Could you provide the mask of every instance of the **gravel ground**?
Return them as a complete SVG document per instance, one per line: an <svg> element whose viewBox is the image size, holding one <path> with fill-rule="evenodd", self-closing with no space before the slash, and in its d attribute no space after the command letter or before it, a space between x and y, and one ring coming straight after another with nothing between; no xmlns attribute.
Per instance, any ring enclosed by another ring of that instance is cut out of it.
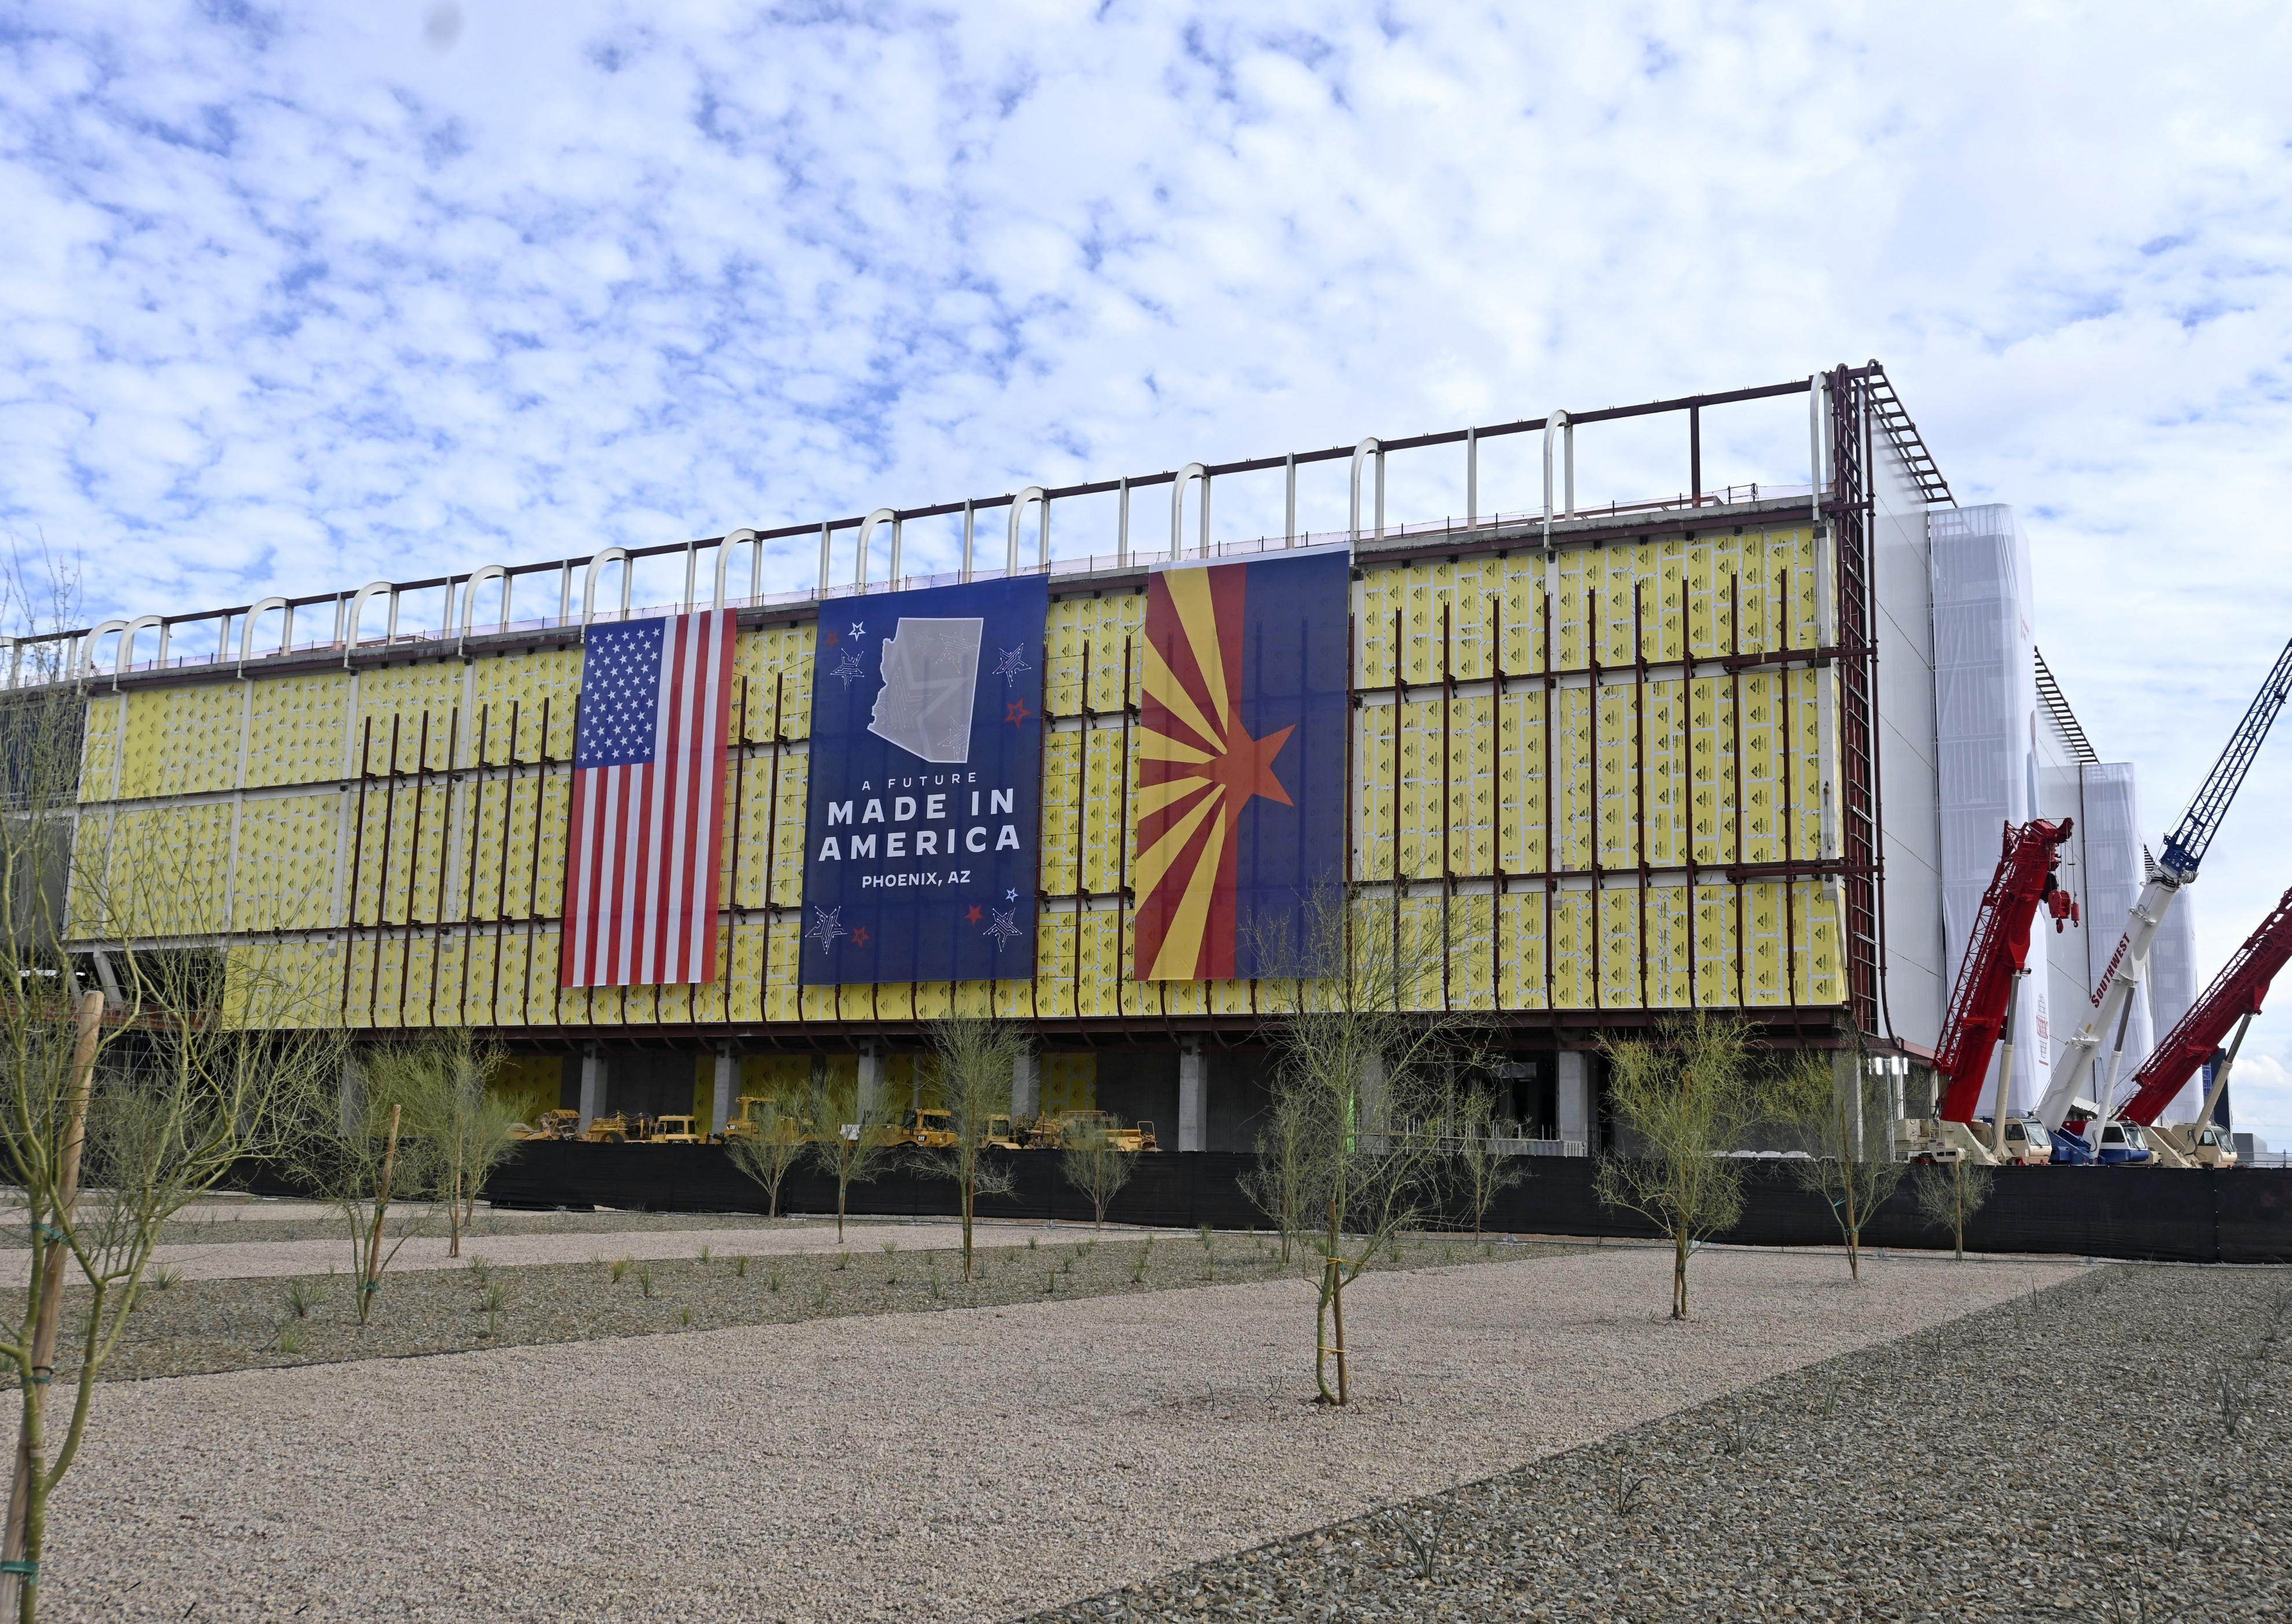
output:
<svg viewBox="0 0 2292 1624"><path fill-rule="evenodd" d="M229 1270L149 1293L105 1371L106 1380L121 1380L799 1321L808 1319L1007 1305L1278 1277L1282 1272L1271 1240L1243 1234L1176 1237L1111 1232L1102 1240L1041 1243L1042 1226L998 1232L1001 1246L978 1251L974 1281L964 1283L958 1254L959 1226L882 1225L851 1233L851 1245L835 1255L832 1223L824 1247L762 1256L727 1249L704 1261L647 1261L662 1235L611 1236L601 1259L596 1237L537 1237L527 1245L557 1243L585 1260L575 1265L436 1269L386 1273L369 1323L360 1328L345 1273L266 1279L260 1270ZM1407 1244L1397 1260L1405 1268L1521 1255L1524 1248L1436 1239ZM309 1242L270 1248L246 1244L217 1251L299 1251ZM327 1259L344 1266L346 1248L338 1244ZM67 1338L64 1375L75 1369Z"/></svg>
<svg viewBox="0 0 2292 1624"><path fill-rule="evenodd" d="M1835 1256L1715 1251L1699 1261L1700 1319L1682 1327L1662 1320L1669 1261L1660 1250L1614 1248L1461 1268L1371 1276L1350 1297L1359 1402L1342 1414L1311 1405L1311 1292L1297 1280L1167 1292L122 1384L103 1389L83 1459L58 1498L46 1616L69 1620L778 1620L982 1619L1055 1604L1572 1448L1798 1366L1902 1334L2079 1272L2058 1264L1877 1263L1857 1290Z"/></svg>
<svg viewBox="0 0 2292 1624"><path fill-rule="evenodd" d="M297 1200L254 1202L234 1200L193 1204L161 1228L161 1245L335 1239L343 1233L339 1217L324 1204ZM759 1229L805 1220L768 1220L756 1214L650 1213L621 1209L543 1210L491 1208L481 1203L468 1234L492 1236L614 1233L704 1229ZM5 1266L5 1250L29 1247L20 1218L0 1208L0 1266ZM907 1218L854 1217L849 1224L907 1223ZM442 1234L442 1218L432 1226Z"/></svg>
<svg viewBox="0 0 2292 1624"><path fill-rule="evenodd" d="M1522 1469L1036 1616L1036 1624L1224 1620L2220 1620L2292 1617L2292 1271L2121 1267L1891 1344L1851 1353Z"/></svg>
<svg viewBox="0 0 2292 1624"><path fill-rule="evenodd" d="M464 1236L461 1257L448 1256L448 1240L435 1229L408 1237L391 1265L391 1273L464 1268L474 1259L505 1266L585 1262L602 1257L654 1260L697 1257L704 1248L717 1256L764 1256L835 1252L840 1246L833 1219L747 1219L718 1225L592 1225L575 1230ZM257 1238L246 1238L238 1225L216 1225L221 1236L162 1243L152 1260L184 1281L290 1277L349 1272L351 1263L348 1233L338 1222L307 1239L273 1240L252 1225ZM848 1249L873 1251L885 1239L908 1250L960 1248L962 1226L955 1220L847 1221ZM974 1248L1023 1246L1029 1239L1068 1240L1088 1230L1037 1223L976 1222ZM28 1278L30 1252L28 1248L0 1255L0 1289L23 1285ZM1145 1233L1117 1228L1110 1235Z"/></svg>

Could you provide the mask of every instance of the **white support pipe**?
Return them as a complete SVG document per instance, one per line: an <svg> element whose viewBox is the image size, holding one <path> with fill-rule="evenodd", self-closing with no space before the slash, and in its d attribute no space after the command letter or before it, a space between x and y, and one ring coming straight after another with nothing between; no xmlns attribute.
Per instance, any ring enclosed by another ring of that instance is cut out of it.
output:
<svg viewBox="0 0 2292 1624"><path fill-rule="evenodd" d="M292 606L285 597L270 596L258 601L247 610L241 632L238 658L241 665L254 657L253 646L256 625L262 616L275 608L282 612L282 630L278 647L274 652L284 653L290 645L293 614Z"/></svg>
<svg viewBox="0 0 2292 1624"><path fill-rule="evenodd" d="M1182 541L1184 501L1190 482L1198 478L1203 485L1204 505L1200 531L1200 549L1206 557L1209 550L1207 500L1208 477L1205 464L1190 462L1178 471L1173 484L1170 556L1174 563L1183 555Z"/></svg>
<svg viewBox="0 0 2292 1624"><path fill-rule="evenodd" d="M1476 427L1468 427L1465 433L1467 527L1477 525L1478 453Z"/></svg>
<svg viewBox="0 0 2292 1624"><path fill-rule="evenodd" d="M1573 447L1573 424L1566 410L1554 410L1546 419L1543 438L1543 473L1544 495L1543 540L1547 553L1552 548L1551 529L1554 516L1555 477L1555 437L1559 440L1563 477L1562 490L1563 500L1561 516L1572 519L1575 512L1575 473Z"/></svg>
<svg viewBox="0 0 2292 1624"><path fill-rule="evenodd" d="M88 632L81 646L77 675L83 679L92 677L95 673L96 645L102 636L114 633L125 635L130 625L128 619L116 618L101 622ZM115 650L115 667L118 652Z"/></svg>
<svg viewBox="0 0 2292 1624"><path fill-rule="evenodd" d="M903 579L903 521L895 513L892 519L887 584L896 589Z"/></svg>
<svg viewBox="0 0 2292 1624"><path fill-rule="evenodd" d="M1822 431L1827 416L1825 403L1828 387L1822 373L1810 375L1810 414L1809 420L1811 483L1810 516L1812 521L1820 521L1824 467Z"/></svg>
<svg viewBox="0 0 2292 1624"><path fill-rule="evenodd" d="M1350 529L1352 539L1357 544L1363 536L1361 490L1364 465L1373 456L1375 460L1374 521L1376 534L1381 537L1384 529L1384 454L1380 442L1376 437L1367 437L1358 444L1352 455L1351 472Z"/></svg>
<svg viewBox="0 0 2292 1624"><path fill-rule="evenodd" d="M752 584L761 569L762 544L755 529L744 527L728 533L719 544L715 565L713 607L721 610L726 606L728 566L734 549L744 543L751 548ZM750 598L758 594L752 589Z"/></svg>
<svg viewBox="0 0 2292 1624"><path fill-rule="evenodd" d="M1129 553L1130 497L1128 479L1125 476L1118 480L1118 527L1117 565L1118 569L1127 567Z"/></svg>
<svg viewBox="0 0 2292 1624"><path fill-rule="evenodd" d="M473 570L464 586L464 608L460 633L464 639L474 632L474 613L480 591L487 582L498 579L502 588L497 628L498 632L506 633L510 623L511 581L506 567L497 564L490 564Z"/></svg>
<svg viewBox="0 0 2292 1624"><path fill-rule="evenodd" d="M583 597L582 625L585 628L594 618L596 588L603 569L617 562L623 567L620 611L624 616L629 611L632 591L632 569L627 550L615 546L601 549L590 561L586 570Z"/></svg>
<svg viewBox="0 0 2292 1624"><path fill-rule="evenodd" d="M824 521L820 527L819 557L816 594L823 599L828 592L831 565L831 526Z"/></svg>
<svg viewBox="0 0 2292 1624"><path fill-rule="evenodd" d="M684 578L681 604L681 612L689 614L693 610L697 584L697 540L688 540L684 551L685 562Z"/></svg>
<svg viewBox="0 0 2292 1624"><path fill-rule="evenodd" d="M975 513L972 500L966 498L964 503L959 580L968 583L972 578L974 568Z"/></svg>
<svg viewBox="0 0 2292 1624"><path fill-rule="evenodd" d="M1292 453L1285 456L1285 545L1294 545L1296 539L1296 470L1295 455Z"/></svg>
<svg viewBox="0 0 2292 1624"><path fill-rule="evenodd" d="M892 509L883 507L873 511L861 521L859 530L855 564L855 586L863 592L868 584L870 545L873 532L885 522L895 522L896 516Z"/></svg>
<svg viewBox="0 0 2292 1624"><path fill-rule="evenodd" d="M1040 506L1038 530L1038 561L1046 571L1049 561L1048 517L1049 512L1047 496L1043 487L1030 485L1021 490L1012 502L1008 530L1006 574L1015 576L1019 569L1019 546L1023 513L1031 502Z"/></svg>

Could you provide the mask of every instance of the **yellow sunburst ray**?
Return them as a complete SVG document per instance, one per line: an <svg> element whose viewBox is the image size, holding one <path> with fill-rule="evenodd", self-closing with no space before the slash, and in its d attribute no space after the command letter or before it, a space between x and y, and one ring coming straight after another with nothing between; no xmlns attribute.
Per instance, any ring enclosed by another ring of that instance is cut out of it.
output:
<svg viewBox="0 0 2292 1624"><path fill-rule="evenodd" d="M1134 874L1134 885L1142 900L1151 893L1160 883L1207 815L1215 812L1224 797L1222 786L1174 823L1151 846L1139 854Z"/></svg>
<svg viewBox="0 0 2292 1624"><path fill-rule="evenodd" d="M1215 743L1223 741L1223 729L1212 725L1198 708L1193 698L1158 650L1150 641L1145 649L1144 693L1162 704L1200 739Z"/></svg>
<svg viewBox="0 0 2292 1624"><path fill-rule="evenodd" d="M1223 844L1228 836L1227 820L1221 817L1214 822L1205 839L1178 907L1173 914L1151 969L1150 980L1185 980L1198 977L1207 917L1221 866Z"/></svg>
<svg viewBox="0 0 2292 1624"><path fill-rule="evenodd" d="M1214 602L1208 583L1209 567L1198 567L1163 572L1172 602L1203 679L1206 696L1215 715L1222 720L1218 730L1204 736L1223 739L1226 722L1231 715Z"/></svg>

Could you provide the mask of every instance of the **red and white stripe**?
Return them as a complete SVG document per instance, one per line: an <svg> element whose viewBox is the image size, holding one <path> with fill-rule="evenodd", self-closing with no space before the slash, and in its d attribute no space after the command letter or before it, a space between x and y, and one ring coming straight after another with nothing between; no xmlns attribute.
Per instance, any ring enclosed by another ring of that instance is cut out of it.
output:
<svg viewBox="0 0 2292 1624"><path fill-rule="evenodd" d="M576 770L573 780L560 984L569 987L712 983L717 975L717 908L723 822L728 699L735 653L735 614L728 610L668 617L665 622L655 753L652 763Z"/></svg>

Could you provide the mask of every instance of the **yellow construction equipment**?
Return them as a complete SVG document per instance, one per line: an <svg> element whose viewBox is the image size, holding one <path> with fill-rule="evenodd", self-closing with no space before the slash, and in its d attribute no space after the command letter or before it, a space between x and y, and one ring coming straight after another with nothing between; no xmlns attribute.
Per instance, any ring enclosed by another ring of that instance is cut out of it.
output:
<svg viewBox="0 0 2292 1624"><path fill-rule="evenodd" d="M578 1111L570 1110L555 1110L542 1113L533 1124L518 1124L512 1131L513 1138L521 1141L544 1140L571 1141L580 1137Z"/></svg>
<svg viewBox="0 0 2292 1624"><path fill-rule="evenodd" d="M698 1119L692 1115L664 1115L652 1119L644 1136L645 1143L656 1144L698 1144L705 1142L706 1136L698 1130Z"/></svg>
<svg viewBox="0 0 2292 1624"><path fill-rule="evenodd" d="M626 1143L632 1138L630 1124L624 1113L616 1113L610 1116L594 1118L582 1136L582 1141L592 1143Z"/></svg>
<svg viewBox="0 0 2292 1624"><path fill-rule="evenodd" d="M1061 1148L1068 1138L1084 1130L1103 1133L1117 1150L1132 1152L1159 1151L1152 1122L1143 1120L1127 1127L1109 1111L1084 1110L1038 1116L1029 1133L1028 1148L1054 1150Z"/></svg>

